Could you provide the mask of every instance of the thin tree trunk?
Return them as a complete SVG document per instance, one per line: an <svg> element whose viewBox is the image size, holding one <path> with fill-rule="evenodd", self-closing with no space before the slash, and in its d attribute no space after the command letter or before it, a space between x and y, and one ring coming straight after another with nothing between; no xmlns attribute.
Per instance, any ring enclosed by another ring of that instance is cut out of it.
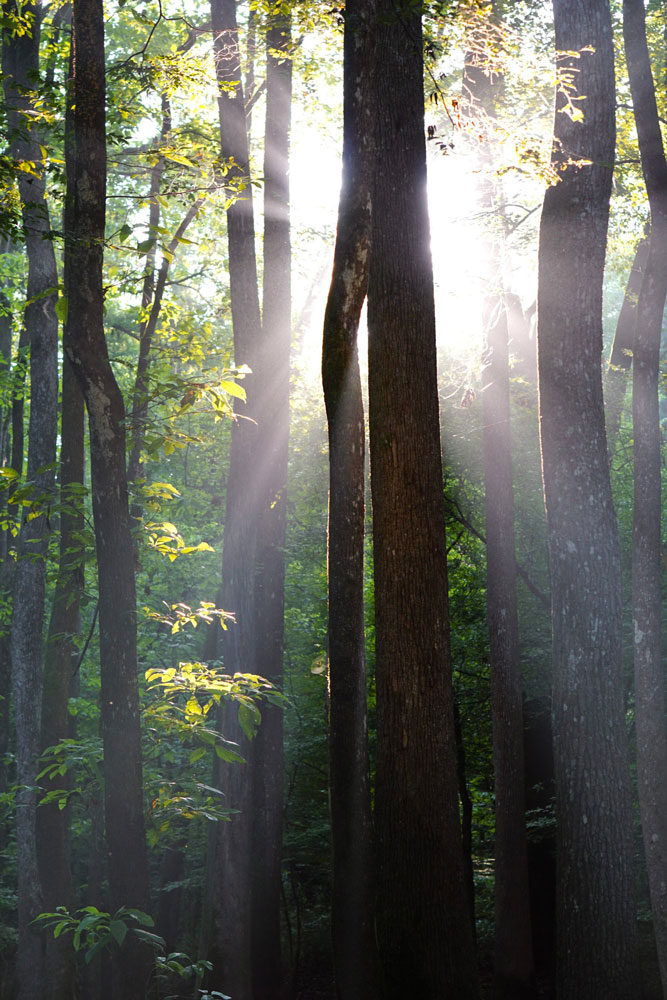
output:
<svg viewBox="0 0 667 1000"><path fill-rule="evenodd" d="M101 0L73 0L74 53L74 121L75 155L72 204L73 220L70 249L72 265L78 279L71 286L65 350L81 386L88 413L90 437L92 493L98 566L101 687L101 725L104 747L106 836L109 853L109 878L111 907L134 906L146 911L150 907L143 810L142 767L136 655L136 600L125 461L125 412L121 394L110 366L104 332L102 266L104 234L106 170L104 26ZM147 950L128 935L119 966L125 1000L144 1000L152 960Z"/></svg>
<svg viewBox="0 0 667 1000"><path fill-rule="evenodd" d="M651 227L647 260L638 301L633 356L634 511L633 526L633 623L638 792L654 928L664 997L667 993L667 826L667 730L665 722L665 694L661 650L661 437L659 402L660 348L664 309L667 296L667 266L664 255L667 244L667 168L647 42L643 0L624 0L623 11L625 49L643 172L651 211Z"/></svg>
<svg viewBox="0 0 667 1000"><path fill-rule="evenodd" d="M283 680L285 522L288 454L291 317L291 254L288 169L292 87L291 17L279 11L273 15L267 29L266 110L264 161L264 256L262 338L256 389L260 398L258 414L259 430L257 464L261 477L255 579L256 671L280 688ZM280 995L283 977L281 947L282 822L283 812L283 708L266 704L262 708L262 720L254 745L252 840L252 975L254 1000L273 1000Z"/></svg>
<svg viewBox="0 0 667 1000"><path fill-rule="evenodd" d="M155 288L155 275L156 241L151 247L146 256L140 311L139 352L132 402L130 421L131 446L128 464L128 482L133 483L139 475L142 444L145 436L145 424L147 409L147 379L148 363L152 339L157 320L157 315L150 330L149 326L152 316ZM160 204L159 199L161 183L165 165L164 157L159 156L151 170L148 196L149 206L149 216L148 229L150 237L156 231L160 220ZM162 117L159 144L165 143L168 139L172 124L170 100L167 95L162 94ZM162 263L168 266L168 258L164 257Z"/></svg>
<svg viewBox="0 0 667 1000"><path fill-rule="evenodd" d="M554 757L555 761L558 869L557 995L563 1000L628 1000L636 995L638 976L634 896L632 808L623 693L621 568L617 528L609 480L601 381L602 287L615 139L615 99L612 25L607 0L553 0L559 72L569 72L572 91L558 90L552 162L560 181L546 191L540 233L538 315L538 350L542 460L552 576ZM563 112L566 93L579 111L584 97L583 120Z"/></svg>
<svg viewBox="0 0 667 1000"><path fill-rule="evenodd" d="M472 828L473 816L473 805L467 782L466 755L459 706L455 700L454 705L454 719L457 761L457 775L459 795L461 810L461 825L465 883L467 891L474 943L477 943L475 908Z"/></svg>
<svg viewBox="0 0 667 1000"><path fill-rule="evenodd" d="M514 1000L535 995L525 823L522 680L517 611L511 442L510 433L510 396L507 319L504 303L495 296L493 302L487 302L485 327L486 363L482 375L484 389L483 400L484 451L487 551L487 606L490 650L495 804L495 997Z"/></svg>
<svg viewBox="0 0 667 1000"><path fill-rule="evenodd" d="M617 322L604 384L606 432L610 465L615 453L624 405L628 380L628 373L632 366L632 358L637 318L637 309L649 248L649 239L648 235L640 240L637 246Z"/></svg>
<svg viewBox="0 0 667 1000"><path fill-rule="evenodd" d="M512 1000L535 995L530 912L525 819L522 680L517 602L511 429L508 312L504 292L501 234L491 231L484 236L480 250L483 271L482 318L484 337L484 364L482 375L483 444L486 506L487 606L491 676L495 810L495 885L494 894L495 943L494 997ZM487 132L482 168L491 169L496 96L502 89L503 76L493 65L481 64L473 52L467 55L463 84L463 105L471 119L483 118L480 130ZM482 176L479 183L479 209L496 218L496 227L500 230L501 197L493 176Z"/></svg>
<svg viewBox="0 0 667 1000"><path fill-rule="evenodd" d="M255 232L249 157L235 0L211 0L211 12L215 65L219 88L220 149L224 158L233 157L234 164L227 177L234 200L227 212L230 287L235 363L257 370L261 324L255 252ZM247 764L243 766L218 762L217 780L229 807L239 811L229 823L218 824L210 890L212 929L209 956L213 964L213 984L238 1000L252 1000L251 892L252 782L251 775L253 748L240 729L235 708L221 712L221 726L226 737L239 743ZM255 672L255 640L254 585L258 491L256 456L258 428L252 419L257 413L255 386L251 375L246 381L247 405L237 404L238 419L233 421L223 546L222 606L235 614L236 622L224 635L222 651L226 673ZM244 185L242 193L234 189L234 185Z"/></svg>
<svg viewBox="0 0 667 1000"><path fill-rule="evenodd" d="M377 934L384 974L383 997L434 1000L449 996L464 1000L478 996L473 945L464 875L459 814L449 638L445 528L437 384L433 285L426 192L421 14L411 1L379 0L377 25L376 156L368 298L370 451L374 543L378 730L376 795L378 874Z"/></svg>
<svg viewBox="0 0 667 1000"><path fill-rule="evenodd" d="M42 706L41 750L54 745L71 735L68 705L77 653L74 640L79 630L80 600L84 584L84 554L80 540L84 525L82 486L84 479L84 403L80 388L68 359L64 355L61 388L60 522L59 565L45 654ZM54 802L40 806L37 815L37 844L39 868L45 910L52 912L59 906L73 907L73 891L69 852L69 809L62 810ZM74 990L75 962L70 940L49 938L46 943L45 995L54 1000L69 1000ZM71 172L73 164L71 94L67 101L65 132L67 170ZM72 275L69 249L66 249L63 279L65 297L69 298ZM65 204L64 231L69 231L72 223L71 198ZM64 777L44 782L45 791L63 786Z"/></svg>
<svg viewBox="0 0 667 1000"><path fill-rule="evenodd" d="M18 173L28 268L25 326L30 349L30 375L31 397L27 477L32 486L35 506L21 526L14 583L11 637L12 685L16 731L17 782L20 786L17 814L19 935L17 966L20 1000L32 1000L43 995L42 943L29 924L42 909L42 896L37 862L35 789L40 744L46 556L49 527L47 511L53 495L55 473L58 384L57 368L58 322L54 309L58 279L53 243L46 236L50 228L45 179L39 172L41 163L40 137L29 116L33 106L33 92L39 78L39 50L41 9L30 3L22 8L22 15L32 15L31 29L23 35L6 36L3 63L10 129L16 129L15 156L39 175Z"/></svg>
<svg viewBox="0 0 667 1000"><path fill-rule="evenodd" d="M148 311L148 315L141 325L139 337L139 353L132 399L132 408L130 420L131 438L131 449L128 464L128 482L135 483L141 472L141 453L146 434L149 393L149 380L150 354L160 314L170 266L170 262L191 222L196 218L206 199L201 195L191 204L176 230L163 257L156 283L147 274L144 283L143 297L147 301L143 308Z"/></svg>
<svg viewBox="0 0 667 1000"><path fill-rule="evenodd" d="M367 703L364 622L365 449L365 422L357 349L358 320L366 296L369 264L373 151L374 5L363 0L349 0L345 10L343 172L332 279L324 319L322 377L328 421L330 478L328 550L329 770L333 857L332 922L334 964L338 1000L378 996L378 970L374 924L374 866L367 728Z"/></svg>
<svg viewBox="0 0 667 1000"><path fill-rule="evenodd" d="M0 355L3 375L12 385L13 375L11 362L13 321L10 301L4 291L0 290ZM7 791L8 784L7 751L9 746L11 725L10 712L10 698L6 694L0 701L0 796ZM13 583L14 560L8 559L9 541L9 529L0 529L0 594L6 606L8 605ZM11 688L10 623L4 615L0 631L0 691L8 693ZM11 419L14 402L0 410L1 431L0 462L11 465ZM0 852L5 849L8 830L7 825L0 819ZM3 490L2 505L3 513L9 509L8 493ZM10 240L3 240L1 253L8 252Z"/></svg>

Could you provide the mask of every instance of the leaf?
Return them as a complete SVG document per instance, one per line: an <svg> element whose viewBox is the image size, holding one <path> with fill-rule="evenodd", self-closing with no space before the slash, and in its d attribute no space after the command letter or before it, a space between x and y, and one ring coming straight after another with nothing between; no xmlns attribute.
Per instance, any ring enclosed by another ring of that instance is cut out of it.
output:
<svg viewBox="0 0 667 1000"><path fill-rule="evenodd" d="M133 933L142 940L156 948L161 950L166 947L166 943L163 938L155 934L149 932L142 929L136 928Z"/></svg>
<svg viewBox="0 0 667 1000"><path fill-rule="evenodd" d="M85 959L86 964L90 964L93 960L109 943L112 939L108 933L98 941L86 952Z"/></svg>
<svg viewBox="0 0 667 1000"><path fill-rule="evenodd" d="M240 763L242 764L246 763L245 759L239 754L220 744L216 744L215 749L216 754L220 759L230 763Z"/></svg>
<svg viewBox="0 0 667 1000"><path fill-rule="evenodd" d="M186 704L186 714L191 715L202 716L202 710L197 699L195 697L191 697Z"/></svg>
<svg viewBox="0 0 667 1000"><path fill-rule="evenodd" d="M246 392L242 387L235 382L227 380L223 380L220 384L220 389L229 395L240 399L244 401L246 400Z"/></svg>
<svg viewBox="0 0 667 1000"><path fill-rule="evenodd" d="M121 920L112 920L109 929L112 936L119 946L123 944L128 930L127 925Z"/></svg>
<svg viewBox="0 0 667 1000"><path fill-rule="evenodd" d="M55 305L55 312L58 319L63 324L66 322L68 313L68 298L65 296L60 296Z"/></svg>
<svg viewBox="0 0 667 1000"><path fill-rule="evenodd" d="M241 702L239 705L238 719L241 727L248 740L253 738L261 721L261 714L255 705L250 702Z"/></svg>
<svg viewBox="0 0 667 1000"><path fill-rule="evenodd" d="M129 915L131 917L143 926L152 927L154 926L154 919L147 913L137 908L129 907L123 907L119 912Z"/></svg>
<svg viewBox="0 0 667 1000"><path fill-rule="evenodd" d="M118 238L121 243L125 242L129 236L132 236L133 228L127 224L123 224L118 232Z"/></svg>

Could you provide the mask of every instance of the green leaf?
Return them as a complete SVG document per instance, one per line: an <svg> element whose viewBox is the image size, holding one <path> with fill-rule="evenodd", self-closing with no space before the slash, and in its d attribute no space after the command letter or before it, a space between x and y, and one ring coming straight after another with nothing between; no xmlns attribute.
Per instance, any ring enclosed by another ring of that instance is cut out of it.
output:
<svg viewBox="0 0 667 1000"><path fill-rule="evenodd" d="M137 908L129 907L124 907L117 912L120 913L127 914L143 926L150 927L154 927L154 919L147 913Z"/></svg>
<svg viewBox="0 0 667 1000"><path fill-rule="evenodd" d="M65 296L60 296L55 305L55 312L58 319L63 324L66 322L68 313L68 298Z"/></svg>
<svg viewBox="0 0 667 1000"><path fill-rule="evenodd" d="M261 714L255 705L250 702L243 702L239 704L238 718L240 726L249 740L253 738L261 721Z"/></svg>
<svg viewBox="0 0 667 1000"><path fill-rule="evenodd" d="M102 938L93 945L85 954L85 963L90 964L93 960L102 950L108 946L112 939L109 934L105 934Z"/></svg>
<svg viewBox="0 0 667 1000"><path fill-rule="evenodd" d="M155 934L149 932L142 929L136 928L133 933L142 940L156 948L162 950L166 947L166 943L163 938Z"/></svg>
<svg viewBox="0 0 667 1000"><path fill-rule="evenodd" d="M202 716L202 710L200 705L198 701L195 697L191 697L186 704L186 715L191 716L191 715Z"/></svg>
<svg viewBox="0 0 667 1000"><path fill-rule="evenodd" d="M234 763L246 763L245 759L239 754L225 746L220 744L216 744L215 749L216 755L221 759L227 762Z"/></svg>
<svg viewBox="0 0 667 1000"><path fill-rule="evenodd" d="M112 936L120 947L123 943L127 934L128 929L125 923L121 920L112 920L109 929Z"/></svg>

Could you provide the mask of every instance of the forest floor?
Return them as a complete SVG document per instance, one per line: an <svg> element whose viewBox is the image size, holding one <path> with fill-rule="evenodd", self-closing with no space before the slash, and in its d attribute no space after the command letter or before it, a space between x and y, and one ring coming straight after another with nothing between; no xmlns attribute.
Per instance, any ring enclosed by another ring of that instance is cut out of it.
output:
<svg viewBox="0 0 667 1000"><path fill-rule="evenodd" d="M637 995L644 1000L662 1000L662 992L656 953L650 923L639 922L639 935L642 990ZM308 967L304 966L300 971L294 1000L337 1000L332 970L314 963ZM491 959L489 955L486 961L482 958L482 966L480 972L481 1000L493 1000L493 987ZM553 984L549 979L538 980L537 1000L551 1000L554 996Z"/></svg>

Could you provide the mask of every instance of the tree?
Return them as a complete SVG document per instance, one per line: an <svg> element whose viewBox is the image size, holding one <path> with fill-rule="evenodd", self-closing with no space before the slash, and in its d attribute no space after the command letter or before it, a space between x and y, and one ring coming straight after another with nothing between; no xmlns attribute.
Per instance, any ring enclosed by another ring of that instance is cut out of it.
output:
<svg viewBox="0 0 667 1000"><path fill-rule="evenodd" d="M637 316L637 309L649 247L649 238L645 235L637 244L614 334L604 386L606 423L606 430L610 464L613 458L618 437L625 398L628 378L628 372L631 367Z"/></svg>
<svg viewBox="0 0 667 1000"><path fill-rule="evenodd" d="M472 936L465 885L459 820L448 616L446 550L435 347L435 320L426 192L421 14L413 4L380 0L377 19L376 146L368 300L369 352L369 409L375 600L377 704L378 731L375 810L378 860L377 934L384 975L383 995L390 999L408 995L422 1000L450 995L463 999L477 995Z"/></svg>
<svg viewBox="0 0 667 1000"><path fill-rule="evenodd" d="M68 709L77 654L75 642L80 626L80 607L84 584L84 553L81 539L84 526L83 496L85 443L84 426L85 407L81 390L66 354L62 366L60 421L60 468L59 472L60 526L58 569L44 654L44 678L42 700L41 752L71 735L71 720ZM41 802L37 814L37 848L44 909L53 912L57 906L72 907L74 898L70 858L69 823L71 809L62 809L57 800ZM45 957L45 977L49 984L53 1000L67 1000L74 987L74 956L68 939L47 939ZM71 172L73 167L71 94L65 114L66 169ZM63 270L63 288L68 291L72 283L70 254L66 252ZM63 778L57 776L51 781L41 777L40 782L47 794L61 787ZM65 232L71 227L71 181L63 221Z"/></svg>
<svg viewBox="0 0 667 1000"><path fill-rule="evenodd" d="M602 285L615 139L613 36L607 0L589 0L585 3L554 0L558 79L552 164L559 180L545 194L540 230L538 308L538 349L541 443L552 583L554 758L555 763L558 867L557 995L570 1000L615 997L622 1000L636 994L637 964L633 881L632 810L624 716L620 552L609 479L601 383Z"/></svg>
<svg viewBox="0 0 667 1000"><path fill-rule="evenodd" d="M137 675L135 582L126 475L125 407L111 367L104 333L104 295L102 269L104 241L106 166L104 26L102 6L97 0L74 0L73 11L74 77L74 165L72 173L72 231L68 235L72 282L68 290L69 317L64 348L81 387L88 412L93 509L98 567L101 695L100 705L105 774L104 796L111 904L114 909L130 905L147 912L150 906L143 808L142 765ZM132 936L128 941L120 968L123 994L128 1000L144 998L151 964L149 951Z"/></svg>
<svg viewBox="0 0 667 1000"><path fill-rule="evenodd" d="M328 423L329 459L328 605L329 709L329 772L333 858L332 925L335 976L339 998L377 996L377 962L374 925L374 872L367 725L367 694L364 623L365 452L365 422L357 348L359 318L366 296L369 264L373 155L374 3L349 1L345 11L343 172L332 275L324 321L322 361L322 379Z"/></svg>
<svg viewBox="0 0 667 1000"><path fill-rule="evenodd" d="M667 168L646 35L644 3L624 0L623 17L625 48L643 173L651 212L649 244L637 304L633 356L634 499L633 518L633 637L638 791L654 927L663 989L667 993L667 799L664 775L667 771L667 728L665 724L665 695L661 651L661 434L659 404L660 351L663 318L667 289L667 269L663 255L667 244Z"/></svg>
<svg viewBox="0 0 667 1000"><path fill-rule="evenodd" d="M259 439L256 459L260 477L255 586L256 671L281 689L283 684L285 541L288 460L291 317L291 263L289 156L292 95L292 59L291 16L282 4L270 7L266 36L266 106L264 150L264 232L261 342L257 376ZM283 707L267 704L262 707L262 721L255 738L253 779L252 880L252 971L254 1000L272 1000L280 989L283 976L281 948L281 910L283 802Z"/></svg>
<svg viewBox="0 0 667 1000"><path fill-rule="evenodd" d="M496 121L496 102L502 93L503 73L500 57L482 55L473 44L466 54L463 82L463 107L474 128L486 139L480 159L479 204L492 220L481 240L482 269L482 319L484 342L482 411L486 522L487 602L493 731L495 818L494 918L495 924L495 993L498 998L534 995L534 983L525 820L522 681L517 603L511 429L508 309L505 297L503 267L502 194L494 174L494 125ZM492 48L495 42L492 21L485 26Z"/></svg>
<svg viewBox="0 0 667 1000"><path fill-rule="evenodd" d="M55 310L58 277L53 243L48 237L50 226L42 159L38 106L35 90L39 77L39 50L42 7L32 3L22 9L8 8L3 49L3 68L14 156L22 167L18 179L28 264L27 301L25 313L25 328L30 351L30 375L31 397L27 477L33 494L21 526L13 594L14 604L11 631L12 688L16 731L17 780L21 788L17 818L17 840L19 847L19 944L17 966L20 1000L41 996L42 986L41 944L30 924L42 909L36 845L36 780L40 738L43 659L42 634L45 606L45 581L49 507L53 497L56 444L58 379L57 370L58 321Z"/></svg>
<svg viewBox="0 0 667 1000"><path fill-rule="evenodd" d="M288 22L278 11L272 29L268 70L271 108L268 131L274 130L275 149L265 153L266 189L265 252L273 256L266 270L264 303L267 325L263 333L255 252L255 230L245 104L235 0L211 0L211 15L217 81L221 155L228 161L227 188L231 202L227 214L230 291L235 363L251 367L245 403L233 424L224 527L222 605L235 614L236 624L226 632L222 648L226 673L256 673L259 664L278 681L282 674L283 556L289 356L289 218L286 199L289 122L290 65L279 52L289 49ZM222 712L221 731L241 745L248 767L218 763L218 782L237 814L230 824L222 824L215 839L213 922L210 954L218 982L241 1000L276 992L280 970L278 858L281 852L281 782L277 779L282 751L282 732L279 709L267 709L267 726L258 744L252 745L235 712ZM269 947L269 956L256 951Z"/></svg>

